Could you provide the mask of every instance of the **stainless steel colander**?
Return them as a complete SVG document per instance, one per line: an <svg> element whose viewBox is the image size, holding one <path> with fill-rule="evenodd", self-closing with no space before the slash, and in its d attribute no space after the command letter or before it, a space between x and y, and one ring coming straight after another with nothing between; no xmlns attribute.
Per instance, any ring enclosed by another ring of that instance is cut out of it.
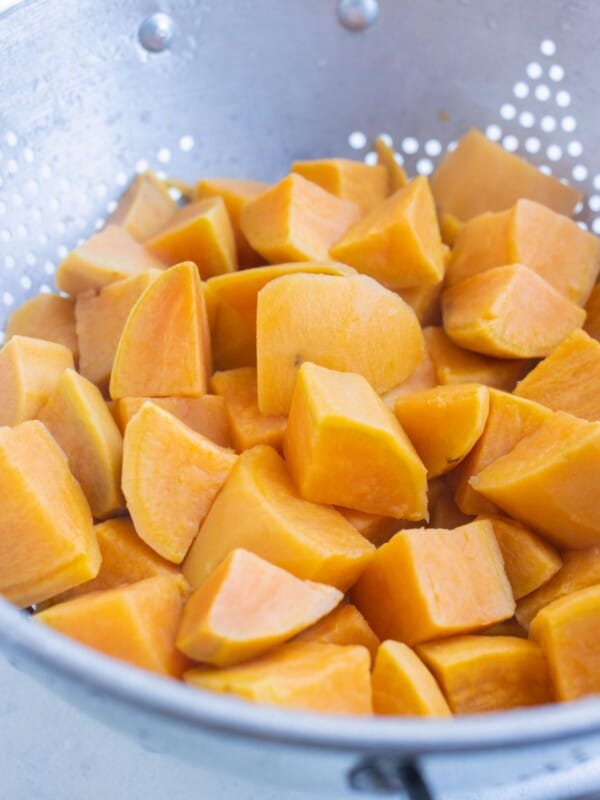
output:
<svg viewBox="0 0 600 800"><path fill-rule="evenodd" d="M55 266L67 251L99 227L133 173L147 168L192 180L207 174L277 179L293 160L333 154L371 160L370 143L377 134L387 133L410 173L430 173L439 158L470 125L480 126L488 136L584 191L587 203L579 211L580 224L600 232L600 82L599 6L591 0L528 2L513 0L343 0L173 0L27 0L0 14L0 315L38 291L52 291ZM0 600L0 645L17 665L51 685L60 695L162 752L285 784L347 793L388 789L414 798L445 797L447 791L476 786L474 797L486 797L484 786L496 786L494 797L568 797L568 776L577 766L600 758L600 699L449 722L319 717L247 705L230 698L208 695L127 667L65 640ZM547 768L554 769L555 780L546 780Z"/></svg>

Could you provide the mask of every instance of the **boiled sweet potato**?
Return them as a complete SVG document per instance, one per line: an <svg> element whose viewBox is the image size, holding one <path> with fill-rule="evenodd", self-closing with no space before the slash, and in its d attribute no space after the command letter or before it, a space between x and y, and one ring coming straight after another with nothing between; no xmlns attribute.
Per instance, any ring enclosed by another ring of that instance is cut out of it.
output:
<svg viewBox="0 0 600 800"><path fill-rule="evenodd" d="M377 137L374 144L378 165L385 167L387 173L388 183L388 193L391 194L404 187L410 181L402 165L396 159L394 150L382 137Z"/></svg>
<svg viewBox="0 0 600 800"><path fill-rule="evenodd" d="M339 158L304 161L297 161L292 164L292 173L298 174L339 198L355 204L363 216L383 201L388 193L388 174L385 167L368 165L362 162Z"/></svg>
<svg viewBox="0 0 600 800"><path fill-rule="evenodd" d="M370 541L376 546L382 544L390 538L392 534L398 531L402 526L397 519L392 518L370 513L342 507L337 507L337 509L351 524L362 536Z"/></svg>
<svg viewBox="0 0 600 800"><path fill-rule="evenodd" d="M60 344L68 348L73 354L73 358L76 363L79 356L79 349L75 323L74 299L53 294L39 294L27 300L11 313L7 320L5 330L5 336L7 340L15 335L41 339Z"/></svg>
<svg viewBox="0 0 600 800"><path fill-rule="evenodd" d="M586 313L587 314L584 329L590 336L599 341L600 341L600 284L596 284L591 293L585 307Z"/></svg>
<svg viewBox="0 0 600 800"><path fill-rule="evenodd" d="M148 171L135 177L121 197L115 210L107 219L107 225L114 225L124 228L137 242L144 242L155 234L167 224L177 211L177 205L170 195L166 187L156 176L152 171Z"/></svg>
<svg viewBox="0 0 600 800"><path fill-rule="evenodd" d="M320 620L297 635L293 641L325 643L341 645L363 645L369 652L373 661L380 643L377 637L363 616L356 607L349 603L343 603Z"/></svg>

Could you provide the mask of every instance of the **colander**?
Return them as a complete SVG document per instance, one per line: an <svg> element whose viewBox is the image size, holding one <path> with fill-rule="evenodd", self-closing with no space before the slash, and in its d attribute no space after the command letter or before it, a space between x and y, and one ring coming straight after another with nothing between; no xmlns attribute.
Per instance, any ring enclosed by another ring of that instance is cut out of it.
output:
<svg viewBox="0 0 600 800"><path fill-rule="evenodd" d="M409 173L429 174L441 156L469 126L479 126L490 137L582 190L587 198L578 213L580 224L600 233L600 44L600 7L591 0L528 2L503 0L251 0L27 0L0 14L0 312L3 317L28 296L53 290L54 267L71 247L100 228L132 174L148 169L190 180L209 174L277 180L293 160L334 155L374 160L370 145L377 134L389 136ZM459 787L476 787L474 797L573 797L557 777L600 757L600 699L443 722L402 719L368 719L292 714L194 690L117 663L61 637L0 600L0 644L14 664L42 680L64 698L159 751L280 784L360 796L360 791L386 791L414 798L461 796ZM600 797L600 783L589 795ZM557 779L545 779L550 768Z"/></svg>

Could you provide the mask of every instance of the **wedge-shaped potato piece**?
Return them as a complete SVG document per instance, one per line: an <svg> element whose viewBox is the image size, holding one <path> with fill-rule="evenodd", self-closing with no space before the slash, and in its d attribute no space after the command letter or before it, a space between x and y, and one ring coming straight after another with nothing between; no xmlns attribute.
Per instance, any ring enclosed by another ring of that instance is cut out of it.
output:
<svg viewBox="0 0 600 800"><path fill-rule="evenodd" d="M434 285L419 286L402 289L398 289L397 292L402 298L406 302L413 308L417 317L422 325L436 325L441 324L441 297L443 285L441 282Z"/></svg>
<svg viewBox="0 0 600 800"><path fill-rule="evenodd" d="M62 291L74 296L82 292L99 289L108 284L153 269L164 269L164 264L131 236L124 228L109 225L71 252L59 265L56 272L56 286Z"/></svg>
<svg viewBox="0 0 600 800"><path fill-rule="evenodd" d="M477 383L511 392L517 382L529 369L531 362L523 359L505 359L493 358L466 350L453 342L441 327L426 327L423 331L427 350L435 369L437 384L448 385L467 383Z"/></svg>
<svg viewBox="0 0 600 800"><path fill-rule="evenodd" d="M596 284L591 293L585 307L587 315L584 330L592 337L600 342L600 284Z"/></svg>
<svg viewBox="0 0 600 800"><path fill-rule="evenodd" d="M53 294L39 294L27 300L11 313L7 321L5 333L6 340L15 335L41 339L63 345L73 352L73 358L77 360L79 352L75 323L74 299Z"/></svg>
<svg viewBox="0 0 600 800"><path fill-rule="evenodd" d="M535 591L519 600L517 606L516 615L519 622L525 629L529 628L532 620L540 610L554 601L570 594L600 583L600 545L585 550L567 551L562 554L563 564L560 570L547 582Z"/></svg>
<svg viewBox="0 0 600 800"><path fill-rule="evenodd" d="M427 484L426 471L412 444L393 415L363 376L331 370L306 362L300 367L292 398L284 443L284 451L290 472L301 496L312 502L345 506L375 514L416 521L427 517Z"/></svg>
<svg viewBox="0 0 600 800"><path fill-rule="evenodd" d="M114 225L122 227L135 239L139 242L143 242L152 236L165 226L177 211L177 204L171 197L166 187L156 176L152 171L148 171L135 177L121 197L115 210L107 219L107 225Z"/></svg>
<svg viewBox="0 0 600 800"><path fill-rule="evenodd" d="M24 421L34 418L53 391L65 370L74 366L72 351L63 345L36 338L14 335L0 350L0 425L16 425Z"/></svg>
<svg viewBox="0 0 600 800"><path fill-rule="evenodd" d="M113 399L129 396L199 396L205 394L211 369L210 342L203 291L196 268L192 262L184 262L166 271L144 291L131 310L124 327L116 352L110 382L110 394Z"/></svg>
<svg viewBox="0 0 600 800"><path fill-rule="evenodd" d="M451 710L434 678L422 661L412 649L403 643L387 639L378 649L372 676L374 712L378 714L412 716L451 716Z"/></svg>
<svg viewBox="0 0 600 800"><path fill-rule="evenodd" d="M340 605L320 620L297 635L294 641L325 643L341 645L363 645L369 652L373 661L380 643L377 637L363 616L356 607L349 603L345 603Z"/></svg>
<svg viewBox="0 0 600 800"><path fill-rule="evenodd" d="M388 183L388 193L391 194L404 187L410 181L402 165L396 159L394 150L383 138L379 137L375 141L374 146L377 157L377 164L385 167L387 173Z"/></svg>
<svg viewBox="0 0 600 800"><path fill-rule="evenodd" d="M502 557L490 521L477 521L452 530L432 529L401 530L387 543L378 549L352 591L352 600L381 639L392 638L412 644L457 633L477 630L511 617L515 607L509 582L504 571Z"/></svg>
<svg viewBox="0 0 600 800"><path fill-rule="evenodd" d="M520 199L513 208L505 212L480 215L466 224L457 238L447 270L446 282L449 286L492 268L517 263L523 264L538 274L572 302L583 305L589 296L600 269L600 240L592 234L583 230L573 221L537 203Z"/></svg>
<svg viewBox="0 0 600 800"><path fill-rule="evenodd" d="M449 477L434 478L428 482L429 514L429 526L436 529L453 529L467 524L472 521L472 517L462 512L455 502L452 491L449 485Z"/></svg>
<svg viewBox="0 0 600 800"><path fill-rule="evenodd" d="M398 399L395 406L396 416L424 463L429 479L444 474L455 467L466 457L482 434L488 415L489 397L488 388L480 384L464 384L453 386L441 386Z"/></svg>
<svg viewBox="0 0 600 800"><path fill-rule="evenodd" d="M336 508L351 524L362 536L370 541L376 546L382 544L390 538L390 536L402 527L398 520L393 518L342 507Z"/></svg>
<svg viewBox="0 0 600 800"><path fill-rule="evenodd" d="M294 162L292 166L292 173L298 174L339 198L356 204L362 215L366 214L374 207L382 202L388 193L388 175L385 167L374 165L368 165L363 162L340 158L326 159Z"/></svg>
<svg viewBox="0 0 600 800"><path fill-rule="evenodd" d="M166 226L160 230L146 242L146 249L170 266L185 261L195 261L202 279L206 279L212 276L233 271L237 268L237 257L233 231L225 205L221 197L215 197L192 203L177 210Z"/></svg>
<svg viewBox="0 0 600 800"><path fill-rule="evenodd" d="M256 365L256 322L258 293L268 283L276 278L286 275L304 272L331 275L350 275L356 272L350 267L332 262L295 262L297 263L272 265L216 276L208 280L205 286L206 300L211 330L211 339L214 363L216 369L224 370L239 367Z"/></svg>
<svg viewBox="0 0 600 800"><path fill-rule="evenodd" d="M539 643L548 661L557 699L565 701L600 693L600 652L598 646L600 639L600 584L577 591L554 601L542 609L531 622L529 634L532 639Z"/></svg>
<svg viewBox="0 0 600 800"><path fill-rule="evenodd" d="M372 709L369 653L364 647L302 642L282 644L273 651L247 663L225 669L219 669L198 667L185 673L184 680L195 687L212 691L237 695L249 701L316 712L347 714L370 714Z"/></svg>
<svg viewBox="0 0 600 800"><path fill-rule="evenodd" d="M214 502L184 563L184 574L192 586L198 587L233 549L244 548L301 578L329 584L344 590L350 587L367 564L374 550L373 545L363 538L344 517L332 508L311 503L300 498L289 477L282 459L271 447L258 446L244 452L238 459L228 479Z"/></svg>
<svg viewBox="0 0 600 800"><path fill-rule="evenodd" d="M264 260L250 245L241 228L241 213L246 203L254 199L268 189L268 184L259 181L230 178L206 178L199 181L195 187L194 200L199 201L214 197L222 198L229 216L235 240L239 267L245 269L259 266Z"/></svg>
<svg viewBox="0 0 600 800"><path fill-rule="evenodd" d="M515 395L537 402L555 411L564 411L591 421L600 421L600 343L581 330L576 330L565 339L517 385L514 391Z"/></svg>
<svg viewBox="0 0 600 800"><path fill-rule="evenodd" d="M352 227L330 251L333 258L353 266L360 272L371 276L389 288L398 289L406 287L437 284L442 280L444 273L443 251L434 204L426 177L419 176L375 207L362 220Z"/></svg>
<svg viewBox="0 0 600 800"><path fill-rule="evenodd" d="M443 211L438 211L438 221L441 237L444 244L451 248L454 247L459 234L464 226L464 223L457 217L451 213Z"/></svg>
<svg viewBox="0 0 600 800"><path fill-rule="evenodd" d="M434 388L437 384L437 376L434 363L430 356L427 348L426 348L421 362L409 377L391 389L382 394L381 398L391 411L394 411L396 402L399 398L409 396L419 392Z"/></svg>
<svg viewBox="0 0 600 800"><path fill-rule="evenodd" d="M162 274L162 270L150 270L140 274L109 284L98 291L91 290L78 295L75 301L75 315L77 336L80 354L79 369L82 375L104 390L108 388L115 355L122 332L130 312L142 293Z"/></svg>
<svg viewBox="0 0 600 800"><path fill-rule="evenodd" d="M117 400L115 413L118 425L123 435L129 421L137 412L146 401L150 401L161 408L169 412L194 431L203 435L215 443L223 447L231 447L232 443L228 418L223 398L212 395L204 395L200 397L167 397L159 398L137 397L127 397Z"/></svg>
<svg viewBox="0 0 600 800"><path fill-rule="evenodd" d="M37 614L35 618L66 635L109 656L163 675L179 678L190 663L175 647L175 639L188 589L180 575L158 575L126 586L88 594L51 607Z"/></svg>
<svg viewBox="0 0 600 800"><path fill-rule="evenodd" d="M433 194L437 205L461 219L466 220L488 211L501 211L510 207L521 198L528 198L549 207L562 214L571 215L582 197L581 193L569 186L562 184L557 178L545 175L533 165L489 140L478 130L472 129L460 139L456 148L447 154L437 168L431 180Z"/></svg>
<svg viewBox="0 0 600 800"><path fill-rule="evenodd" d="M536 273L521 264L493 268L464 280L445 291L442 296L442 306L444 327L449 337L458 345L487 355L508 358L533 358L546 356L574 330L581 327L585 319L585 311L567 299Z"/></svg>
<svg viewBox="0 0 600 800"><path fill-rule="evenodd" d="M517 600L534 591L551 579L561 569L562 561L558 553L554 548L522 524L508 518L496 515L485 516L478 519L488 519L492 524L503 558L505 570L512 588L513 596Z"/></svg>
<svg viewBox="0 0 600 800"><path fill-rule="evenodd" d="M136 531L145 542L164 558L178 564L185 556L214 499L235 463L236 457L232 451L220 447L201 434L195 432L169 412L147 401L130 421L125 431L123 453L122 487Z"/></svg>
<svg viewBox="0 0 600 800"><path fill-rule="evenodd" d="M422 330L414 313L402 299L367 276L338 277L323 275L297 274L279 278L271 282L259 293L257 309L258 408L265 414L284 414L288 412L297 371L303 362L309 361L331 369L362 374L379 394L408 378L422 360L424 349Z"/></svg>
<svg viewBox="0 0 600 800"><path fill-rule="evenodd" d="M600 423L589 423L562 412L556 412L535 431L521 441L508 453L495 461L469 480L471 485L510 516L530 526L558 547L573 549L583 549L600 543L600 427Z"/></svg>
<svg viewBox="0 0 600 800"><path fill-rule="evenodd" d="M474 489L469 480L494 461L512 450L518 442L539 428L542 423L551 417L552 412L543 406L502 391L489 389L489 412L483 433L467 457L452 474L452 482L455 492L455 499L460 509L467 514L493 513L498 510L497 506Z"/></svg>
<svg viewBox="0 0 600 800"><path fill-rule="evenodd" d="M288 572L243 549L235 549L226 558L191 596L186 604L177 637L177 647L194 660L221 666L229 666L261 655L273 647L282 643L332 610L342 600L343 594L333 587L299 579Z"/></svg>
<svg viewBox="0 0 600 800"><path fill-rule="evenodd" d="M554 699L546 661L543 652L537 644L519 637L503 636L467 636L454 637L446 640L424 644L417 648L417 652L432 672L440 685L450 707L455 714L471 714L544 704Z"/></svg>
<svg viewBox="0 0 600 800"><path fill-rule="evenodd" d="M300 175L292 173L244 206L241 216L241 228L251 246L268 261L275 264L296 261L322 261L329 259L329 250L360 217L360 211L356 205L336 197Z"/></svg>
<svg viewBox="0 0 600 800"><path fill-rule="evenodd" d="M214 373L210 383L211 389L224 401L234 447L238 453L257 445L262 444L271 446L278 450L282 449L287 420L285 416L268 416L261 414L258 408L256 368L252 367L242 367L237 369Z"/></svg>
<svg viewBox="0 0 600 800"><path fill-rule="evenodd" d="M83 492L69 469L65 455L42 423L38 421L27 421L13 428L0 427L0 592L5 598L22 607L41 602L95 577L100 567L101 556L93 530L91 513Z"/></svg>
<svg viewBox="0 0 600 800"><path fill-rule="evenodd" d="M43 422L66 454L71 471L80 483L95 518L102 519L125 510L125 501L120 489L123 441L121 434L98 388L72 369L67 369L61 376L53 393L38 414L38 419Z"/></svg>

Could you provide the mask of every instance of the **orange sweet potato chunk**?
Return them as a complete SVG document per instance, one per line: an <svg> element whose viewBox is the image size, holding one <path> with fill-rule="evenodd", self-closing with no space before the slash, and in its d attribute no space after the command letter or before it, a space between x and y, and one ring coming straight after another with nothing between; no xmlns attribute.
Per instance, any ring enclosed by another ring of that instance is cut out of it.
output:
<svg viewBox="0 0 600 800"><path fill-rule="evenodd" d="M107 225L114 225L124 228L137 242L143 242L155 234L169 222L177 210L177 205L170 195L166 187L156 176L152 171L148 171L135 177L121 197L115 210L107 219Z"/></svg>
<svg viewBox="0 0 600 800"><path fill-rule="evenodd" d="M75 322L74 299L53 294L39 294L27 300L11 313L6 323L5 335L7 340L13 336L18 335L50 341L67 347L73 354L74 361L78 360L79 350Z"/></svg>
<svg viewBox="0 0 600 800"><path fill-rule="evenodd" d="M584 330L592 337L600 342L600 284L596 284L591 293L585 307L587 316L584 326Z"/></svg>
<svg viewBox="0 0 600 800"><path fill-rule="evenodd" d="M187 601L177 636L177 647L192 659L217 666L229 666L261 655L273 647L282 643L332 610L342 600L343 594L332 586L300 580L288 572L243 549L233 550Z"/></svg>
<svg viewBox="0 0 600 800"><path fill-rule="evenodd" d="M180 575L158 575L126 586L88 594L51 607L37 614L36 619L72 638L109 656L162 675L179 678L189 665L188 660L176 650L175 639L181 616L187 588Z"/></svg>
<svg viewBox="0 0 600 800"><path fill-rule="evenodd" d="M487 387L480 384L463 384L452 386L441 386L398 399L395 406L396 417L411 441L424 464L429 478L437 477L456 467L469 453L483 432L489 409L489 393Z"/></svg>
<svg viewBox="0 0 600 800"><path fill-rule="evenodd" d="M388 174L385 167L341 158L326 159L305 161L297 161L292 164L292 173L298 174L339 198L355 204L363 216L383 201L388 193Z"/></svg>
<svg viewBox="0 0 600 800"><path fill-rule="evenodd" d="M185 261L195 261L202 279L206 279L212 276L233 271L237 268L237 257L233 229L223 199L217 196L189 204L177 210L168 223L146 242L146 249L169 266Z"/></svg>
<svg viewBox="0 0 600 800"><path fill-rule="evenodd" d="M383 393L381 397L390 410L394 411L397 399L404 397L433 388L437 385L437 375L434 363L430 356L427 347L423 355L423 359L410 376L396 386Z"/></svg>
<svg viewBox="0 0 600 800"><path fill-rule="evenodd" d="M284 414L288 412L297 372L303 362L310 361L326 368L363 375L378 393L388 390L409 376L422 360L424 348L422 331L414 312L402 299L367 276L360 275L341 277L322 275L299 274L281 277L267 284L259 294L257 309L257 345L258 405L263 414Z"/></svg>
<svg viewBox="0 0 600 800"><path fill-rule="evenodd" d="M203 290L195 265L191 262L185 262L168 269L144 291L133 307L126 321L115 355L109 388L112 399L130 396L200 396L205 393L211 369L210 341Z"/></svg>
<svg viewBox="0 0 600 800"><path fill-rule="evenodd" d="M64 453L40 421L27 421L13 428L0 427L0 581L0 592L5 598L22 607L41 602L95 577L100 567L101 556L93 530L91 513L83 492L70 471Z"/></svg>
<svg viewBox="0 0 600 800"><path fill-rule="evenodd" d="M352 591L352 599L379 637L397 639L411 645L431 639L479 629L511 617L515 607L509 582L504 571L502 557L490 521L476 521L452 530L434 529L402 530L376 551Z"/></svg>
<svg viewBox="0 0 600 800"><path fill-rule="evenodd" d="M282 644L274 650L250 662L224 669L198 667L185 673L184 680L189 684L198 688L237 695L248 701L308 711L341 714L370 714L372 710L369 654L365 647L302 642Z"/></svg>
<svg viewBox="0 0 600 800"><path fill-rule="evenodd" d="M416 521L427 517L427 494L426 471L413 446L393 415L362 375L331 370L306 362L300 367L292 398L284 442L284 450L289 470L301 496L312 502L339 505L385 516Z"/></svg>
<svg viewBox="0 0 600 800"><path fill-rule="evenodd" d="M345 234L330 252L332 257L355 268L360 272L371 276L389 288L398 289L440 283L444 274L444 263L441 239L433 200L426 177L419 176L375 207Z"/></svg>
<svg viewBox="0 0 600 800"><path fill-rule="evenodd" d="M148 251L123 228L110 225L72 251L59 265L56 272L56 285L58 289L74 296L82 292L99 289L108 284L153 269L164 269L164 264Z"/></svg>
<svg viewBox="0 0 600 800"><path fill-rule="evenodd" d="M261 414L258 408L256 368L251 367L244 367L236 369L214 373L210 384L212 391L223 399L234 447L238 453L260 444L270 445L278 450L282 449L287 418L281 415L269 416Z"/></svg>
<svg viewBox="0 0 600 800"><path fill-rule="evenodd" d="M557 699L565 701L600 693L600 653L597 645L600 640L600 584L588 588L582 589L554 601L542 609L533 620L530 627L530 637L540 645L548 661Z"/></svg>
<svg viewBox="0 0 600 800"><path fill-rule="evenodd" d="M74 366L72 351L62 345L40 339L15 335L0 349L0 425L16 425L22 422L36 417L41 407L52 393L65 370Z"/></svg>
<svg viewBox="0 0 600 800"><path fill-rule="evenodd" d="M341 645L363 645L369 652L373 661L380 643L378 638L369 625L364 617L355 606L349 603L345 603L340 605L320 620L297 635L293 641L325 643Z"/></svg>
<svg viewBox="0 0 600 800"><path fill-rule="evenodd" d="M388 183L388 194L392 194L403 187L410 181L402 165L396 159L394 149L381 137L377 137L374 144L374 148L377 156L377 164L385 167L387 173Z"/></svg>
<svg viewBox="0 0 600 800"><path fill-rule="evenodd" d="M464 226L464 223L457 217L451 213L443 211L438 211L438 221L441 237L444 244L453 249L459 234Z"/></svg>
<svg viewBox="0 0 600 800"><path fill-rule="evenodd" d="M450 708L434 678L417 654L409 647L403 643L391 640L387 640L381 644L378 650L372 675L373 699L374 712L378 714L392 715L442 717L451 715Z"/></svg>
<svg viewBox="0 0 600 800"><path fill-rule="evenodd" d="M566 298L536 273L523 265L514 264L494 268L468 278L446 290L442 296L442 308L444 327L449 337L458 345L482 354L506 358L533 358L546 356L574 330L581 327L585 319L585 311Z"/></svg>
<svg viewBox="0 0 600 800"><path fill-rule="evenodd" d="M543 652L537 644L519 637L505 636L482 636L464 635L436 642L424 644L417 648L417 652L435 676L454 714L471 714L544 704L554 699L547 665Z"/></svg>
<svg viewBox="0 0 600 800"><path fill-rule="evenodd" d="M583 549L600 543L600 505L597 500L600 493L600 423L590 423L562 412L556 412L535 431L521 441L508 453L495 461L469 480L471 485L510 516L530 526L558 547L573 549Z"/></svg>
<svg viewBox="0 0 600 800"><path fill-rule="evenodd" d="M342 507L337 507L337 509L363 537L367 539L376 546L378 546L388 540L392 534L396 532L401 526L397 519L392 518L370 513Z"/></svg>
<svg viewBox="0 0 600 800"><path fill-rule="evenodd" d="M452 213L463 221L488 211L501 211L510 207L521 198L528 198L543 204L562 214L571 215L582 196L580 192L541 172L533 165L490 141L479 130L471 129L459 141L456 148L447 154L437 168L431 179L432 191L436 202L444 211Z"/></svg>
<svg viewBox="0 0 600 800"><path fill-rule="evenodd" d="M373 545L361 536L343 516L332 508L311 503L299 497L281 459L273 449L266 446L257 446L240 455L229 477L214 502L191 548L183 567L184 574L192 586L198 587L235 547L246 549L301 578L329 584L344 590L352 585L365 567L373 553Z"/></svg>
<svg viewBox="0 0 600 800"><path fill-rule="evenodd" d="M130 421L125 432L123 450L122 489L137 532L144 541L164 558L178 564L185 556L214 499L235 463L236 457L234 453L213 443L207 438L193 431L174 416L151 402L146 402Z"/></svg>
<svg viewBox="0 0 600 800"><path fill-rule="evenodd" d="M95 518L102 519L125 510L125 502L120 488L122 456L122 436L98 388L72 369L67 369L61 376L53 393L38 414L38 419L43 422L66 454L71 471L80 483Z"/></svg>
<svg viewBox="0 0 600 800"><path fill-rule="evenodd" d="M322 261L329 259L329 250L360 217L360 211L356 205L336 197L300 175L292 173L244 206L241 216L241 228L252 247L268 261L275 264L296 261Z"/></svg>
<svg viewBox="0 0 600 800"><path fill-rule="evenodd" d="M600 421L600 343L581 330L576 330L564 340L518 384L514 391L515 395L537 402L555 411L564 411L590 421Z"/></svg>

